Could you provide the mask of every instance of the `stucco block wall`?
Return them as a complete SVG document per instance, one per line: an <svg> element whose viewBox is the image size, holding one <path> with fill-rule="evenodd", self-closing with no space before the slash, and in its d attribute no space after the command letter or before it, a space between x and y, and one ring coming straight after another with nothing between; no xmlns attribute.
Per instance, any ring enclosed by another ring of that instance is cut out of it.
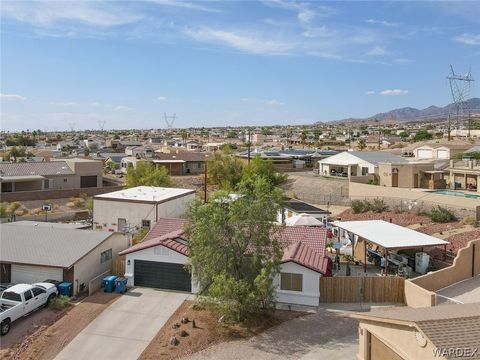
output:
<svg viewBox="0 0 480 360"><path fill-rule="evenodd" d="M191 194L181 197L158 204L152 204L129 201L118 201L107 199L94 198L93 203L93 213L94 229L99 225L104 229L117 231L118 218L126 219L128 225L132 227L140 227L142 224L142 220L150 220L152 226L155 224L157 219L161 217L174 218L182 217L185 213L188 203L194 200L196 194Z"/></svg>
<svg viewBox="0 0 480 360"><path fill-rule="evenodd" d="M424 360L429 359L434 359L433 352L434 346L428 339L425 347L421 347L417 342L415 336L415 329L407 326L385 323L380 324L375 322L361 320L359 327L359 349L357 355L357 359L362 360L368 360L368 333L370 333L379 339L403 358L407 360L413 360L420 359Z"/></svg>
<svg viewBox="0 0 480 360"><path fill-rule="evenodd" d="M409 280L406 280L404 284L405 300L406 305L413 308L428 307L435 306L435 293L424 288L416 284Z"/></svg>
<svg viewBox="0 0 480 360"><path fill-rule="evenodd" d="M393 183L392 179L393 169L398 169L398 187L403 188L416 188L420 186L423 175L422 176L422 171L434 170L433 164L399 164L383 163L379 163L378 170L380 181L379 180L380 186L392 187ZM418 183L415 183L415 175L419 176L418 177Z"/></svg>
<svg viewBox="0 0 480 360"><path fill-rule="evenodd" d="M134 286L134 260L140 260L151 261L169 263L182 264L184 265L188 263L189 259L185 256L177 252L164 247L160 245L158 246L149 248L132 253L126 255L125 268L125 276L128 280L128 286ZM192 276L192 293L198 293L198 286L196 282ZM162 253L165 254L165 252L160 252L160 248L166 249L168 254L169 255L162 255Z"/></svg>
<svg viewBox="0 0 480 360"><path fill-rule="evenodd" d="M129 245L129 238L120 233L112 233L112 235L101 244L77 262L74 266L74 282L73 286L75 295L79 289L79 288L82 283L88 286L89 281L100 274L111 269L112 261L117 258L119 252L126 249ZM112 259L101 263L101 253L109 249L112 249Z"/></svg>
<svg viewBox="0 0 480 360"><path fill-rule="evenodd" d="M277 300L278 302L311 306L319 306L320 289L319 286L321 274L292 262L281 264L281 272L288 273L303 274L302 291L290 291L280 290L280 275L275 276L273 283L276 290Z"/></svg>

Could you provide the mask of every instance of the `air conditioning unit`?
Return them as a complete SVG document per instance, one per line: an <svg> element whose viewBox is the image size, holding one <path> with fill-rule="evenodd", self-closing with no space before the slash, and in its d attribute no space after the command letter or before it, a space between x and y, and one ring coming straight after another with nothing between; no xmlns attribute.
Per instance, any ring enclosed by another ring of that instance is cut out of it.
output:
<svg viewBox="0 0 480 360"><path fill-rule="evenodd" d="M415 254L415 271L420 274L426 274L429 264L430 260L430 256L427 253L423 252L419 252Z"/></svg>

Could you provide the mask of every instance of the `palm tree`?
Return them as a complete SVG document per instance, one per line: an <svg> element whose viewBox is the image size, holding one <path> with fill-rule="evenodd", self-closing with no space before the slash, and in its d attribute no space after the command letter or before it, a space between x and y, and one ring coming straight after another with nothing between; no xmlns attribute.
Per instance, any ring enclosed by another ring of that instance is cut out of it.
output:
<svg viewBox="0 0 480 360"><path fill-rule="evenodd" d="M362 138L358 140L357 146L360 151L363 151L366 147L366 143L365 139Z"/></svg>
<svg viewBox="0 0 480 360"><path fill-rule="evenodd" d="M305 148L305 142L307 137L305 131L302 131L300 135L301 143L302 141L303 148Z"/></svg>

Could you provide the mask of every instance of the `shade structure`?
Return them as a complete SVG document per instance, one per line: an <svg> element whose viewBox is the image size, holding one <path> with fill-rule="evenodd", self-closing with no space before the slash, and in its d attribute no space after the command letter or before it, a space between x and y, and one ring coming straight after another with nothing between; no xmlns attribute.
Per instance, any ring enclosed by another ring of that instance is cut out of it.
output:
<svg viewBox="0 0 480 360"><path fill-rule="evenodd" d="M302 213L291 217L286 220L286 225L289 226L322 226L324 225L321 221L310 215L305 213Z"/></svg>

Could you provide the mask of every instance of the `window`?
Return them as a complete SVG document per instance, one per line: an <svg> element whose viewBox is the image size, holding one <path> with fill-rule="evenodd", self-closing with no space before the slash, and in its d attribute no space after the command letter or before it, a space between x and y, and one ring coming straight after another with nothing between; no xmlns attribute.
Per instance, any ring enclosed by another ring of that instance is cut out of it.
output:
<svg viewBox="0 0 480 360"><path fill-rule="evenodd" d="M289 273L281 273L281 285L280 289L282 290L295 291L302 291L303 287L302 285L303 279L303 275L301 274Z"/></svg>
<svg viewBox="0 0 480 360"><path fill-rule="evenodd" d="M33 297L31 291L29 290L25 292L24 291L24 295L23 293L25 300L26 301L27 301L31 299Z"/></svg>
<svg viewBox="0 0 480 360"><path fill-rule="evenodd" d="M13 187L12 183L6 183L2 182L1 187L2 187L1 192L11 192L13 191Z"/></svg>
<svg viewBox="0 0 480 360"><path fill-rule="evenodd" d="M368 169L369 171L368 167L362 167L362 176L364 176L368 175Z"/></svg>
<svg viewBox="0 0 480 360"><path fill-rule="evenodd" d="M34 297L46 292L46 291L38 287L34 287L32 290L33 294Z"/></svg>
<svg viewBox="0 0 480 360"><path fill-rule="evenodd" d="M142 220L142 228L150 229L151 223L151 221L149 220Z"/></svg>
<svg viewBox="0 0 480 360"><path fill-rule="evenodd" d="M67 182L67 178L65 178L64 177L63 182Z"/></svg>
<svg viewBox="0 0 480 360"><path fill-rule="evenodd" d="M101 263L103 263L107 261L112 259L112 249L108 249L108 250L102 252L101 255Z"/></svg>
<svg viewBox="0 0 480 360"><path fill-rule="evenodd" d="M21 302L21 298L20 294L13 292L8 291L4 291L1 295L1 298L7 300L9 300L17 302Z"/></svg>

